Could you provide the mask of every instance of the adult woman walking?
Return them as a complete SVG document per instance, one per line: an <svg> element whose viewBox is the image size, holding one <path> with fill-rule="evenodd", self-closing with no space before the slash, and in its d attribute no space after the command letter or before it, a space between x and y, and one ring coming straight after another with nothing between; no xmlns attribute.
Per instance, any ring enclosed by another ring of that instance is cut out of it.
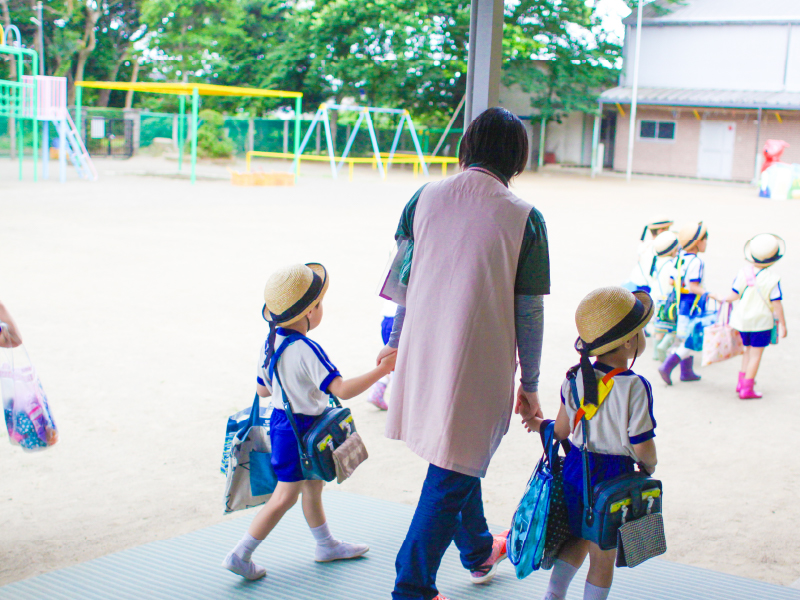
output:
<svg viewBox="0 0 800 600"><path fill-rule="evenodd" d="M519 119L503 108L492 108L479 115L467 128L458 155L463 172L420 189L403 210L396 237L411 240L413 256L405 306L398 309L391 338L380 356L399 351L386 430L387 437L405 441L409 448L430 463L414 518L396 561L397 576L393 600L444 600L434 584L440 561L451 541L455 541L473 583L486 583L494 576L498 563L505 558L505 537L490 534L483 513L480 480L508 427L512 409L517 345L522 375L515 410L525 418L540 412L537 394L543 318L542 295L550 293L549 258L545 224L540 212L508 191L508 181L523 171L528 155L527 133Z"/></svg>

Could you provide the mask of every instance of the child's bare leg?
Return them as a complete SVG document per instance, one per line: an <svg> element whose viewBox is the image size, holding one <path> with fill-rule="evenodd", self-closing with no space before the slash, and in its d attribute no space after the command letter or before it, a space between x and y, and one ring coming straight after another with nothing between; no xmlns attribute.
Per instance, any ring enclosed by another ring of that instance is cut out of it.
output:
<svg viewBox="0 0 800 600"><path fill-rule="evenodd" d="M552 569L547 591L544 600L564 600L571 582L578 569L584 561L588 551L588 542L584 540L576 538L572 538L566 542L562 548L556 561Z"/></svg>
<svg viewBox="0 0 800 600"><path fill-rule="evenodd" d="M262 540L270 533L285 514L290 509L294 506L302 489L303 482L278 482L277 487L267 503L257 514L248 529L248 534L257 539Z"/></svg>
<svg viewBox="0 0 800 600"><path fill-rule="evenodd" d="M750 361L750 352L751 348L750 346L746 346L743 353L742 358L742 363L741 367L740 372L746 374L747 372L748 365Z"/></svg>
<svg viewBox="0 0 800 600"><path fill-rule="evenodd" d="M322 501L323 482L318 480L307 480L302 482L302 507L305 518L310 528L316 528L326 523L326 518Z"/></svg>
<svg viewBox="0 0 800 600"><path fill-rule="evenodd" d="M764 349L763 347L750 347L745 350L749 350L749 359L745 369L744 367L743 369L745 373L745 378L750 380L754 379L760 366L761 359L763 355Z"/></svg>
<svg viewBox="0 0 800 600"><path fill-rule="evenodd" d="M268 502L257 514L253 520L247 532L236 546L226 557L222 564L225 568L250 580L255 580L266 575L266 570L252 562L252 554L258 546L271 531L284 515L296 502L301 489L301 482L278 482L276 489Z"/></svg>
<svg viewBox="0 0 800 600"><path fill-rule="evenodd" d="M616 549L606 550L602 550L596 545L591 542L589 546L590 566L587 577L584 595L584 600L606 600L612 583L615 564L616 553Z"/></svg>

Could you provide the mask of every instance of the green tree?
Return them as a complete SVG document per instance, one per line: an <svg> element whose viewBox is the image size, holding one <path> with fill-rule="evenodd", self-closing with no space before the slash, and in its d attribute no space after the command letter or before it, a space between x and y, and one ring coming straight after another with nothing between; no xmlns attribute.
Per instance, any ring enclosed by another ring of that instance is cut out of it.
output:
<svg viewBox="0 0 800 600"><path fill-rule="evenodd" d="M531 94L531 105L545 120L559 120L569 112L597 112L597 98L602 89L612 85L618 73L617 65L620 54L620 47L601 26L592 6L588 6L584 0L522 0L507 11L504 38L504 69L503 80L506 85L518 84L525 92Z"/></svg>
<svg viewBox="0 0 800 600"><path fill-rule="evenodd" d="M208 109L203 109L199 114L202 123L198 129L197 136L198 156L205 158L229 158L233 156L234 150L234 143L227 135L224 128L224 118L219 112Z"/></svg>

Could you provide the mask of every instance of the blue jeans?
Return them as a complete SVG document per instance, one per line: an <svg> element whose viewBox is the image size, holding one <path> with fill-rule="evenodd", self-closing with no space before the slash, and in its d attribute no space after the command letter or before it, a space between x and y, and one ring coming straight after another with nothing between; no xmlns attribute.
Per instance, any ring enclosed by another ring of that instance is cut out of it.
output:
<svg viewBox="0 0 800 600"><path fill-rule="evenodd" d="M396 558L397 577L392 595L393 600L431 600L438 595L435 580L440 563L450 543L454 541L460 553L462 565L467 569L473 569L483 564L491 555L493 540L483 513L480 479L430 465L416 510L406 537Z"/></svg>

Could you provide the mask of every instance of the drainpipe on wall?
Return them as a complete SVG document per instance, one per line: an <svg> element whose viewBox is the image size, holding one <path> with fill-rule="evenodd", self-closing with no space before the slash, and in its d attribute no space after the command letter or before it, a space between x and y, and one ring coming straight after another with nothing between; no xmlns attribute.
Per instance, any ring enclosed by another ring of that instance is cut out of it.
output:
<svg viewBox="0 0 800 600"><path fill-rule="evenodd" d="M591 155L591 177L594 178L596 174L601 170L598 166L598 161L602 166L602 157L598 157L598 148L600 133L603 107L603 103L599 102L599 113L594 118L594 122L592 138Z"/></svg>

